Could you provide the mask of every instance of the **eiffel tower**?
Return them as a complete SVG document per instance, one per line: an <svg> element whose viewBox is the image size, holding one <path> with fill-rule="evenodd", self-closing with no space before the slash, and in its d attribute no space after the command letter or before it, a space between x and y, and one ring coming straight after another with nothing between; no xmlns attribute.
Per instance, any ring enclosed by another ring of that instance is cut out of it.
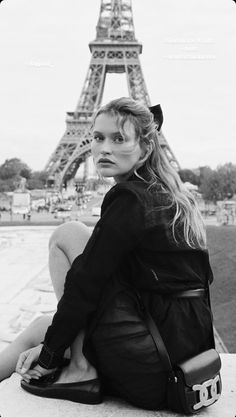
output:
<svg viewBox="0 0 236 417"><path fill-rule="evenodd" d="M142 52L142 44L137 41L135 37L131 0L101 0L99 19L96 29L96 39L88 44L91 54L91 59L86 77L78 103L74 112L67 112L66 125L66 130L63 136L49 160L45 168L49 175L49 182L56 187L61 188L63 184L74 177L81 163L85 162L90 154L90 147L91 135L90 131L91 121L91 117L100 105L102 100L106 75L108 73L126 73L129 95L132 98L139 101L148 106L151 106L150 100L140 64L139 56ZM176 168L181 169L161 130L160 135L161 145L166 153L167 157Z"/></svg>

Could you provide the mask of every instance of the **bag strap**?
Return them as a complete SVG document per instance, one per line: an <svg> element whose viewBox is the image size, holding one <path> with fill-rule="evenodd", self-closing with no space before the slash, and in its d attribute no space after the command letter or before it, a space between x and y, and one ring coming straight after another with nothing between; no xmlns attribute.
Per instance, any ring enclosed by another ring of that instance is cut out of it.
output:
<svg viewBox="0 0 236 417"><path fill-rule="evenodd" d="M213 324L213 316L211 307L210 292L210 284L213 280L213 274L209 259L209 254L207 257L207 268L208 266L207 281L206 288L207 292L208 304L210 309L211 317L211 326L212 340L214 350L216 348L215 343L214 331Z"/></svg>
<svg viewBox="0 0 236 417"><path fill-rule="evenodd" d="M164 370L168 372L170 381L171 380L176 380L176 377L171 364L170 358L163 340L159 331L151 315L148 310L148 308L145 302L141 297L139 292L136 289L135 292L137 294L142 312L143 312L144 320L152 338L154 342L162 360Z"/></svg>
<svg viewBox="0 0 236 417"><path fill-rule="evenodd" d="M207 294L208 302L210 310L211 318L211 331L213 347L214 349L216 348L215 343L214 331L213 324L213 316L211 306L210 295L209 280L207 280Z"/></svg>

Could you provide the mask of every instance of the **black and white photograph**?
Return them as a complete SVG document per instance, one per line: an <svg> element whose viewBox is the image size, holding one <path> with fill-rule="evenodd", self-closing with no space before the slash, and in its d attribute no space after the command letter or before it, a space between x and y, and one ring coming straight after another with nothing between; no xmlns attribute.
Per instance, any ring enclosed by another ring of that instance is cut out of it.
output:
<svg viewBox="0 0 236 417"><path fill-rule="evenodd" d="M236 0L72 0L68 1L0 0L0 417L165 417L185 416L236 417L236 198Z"/></svg>

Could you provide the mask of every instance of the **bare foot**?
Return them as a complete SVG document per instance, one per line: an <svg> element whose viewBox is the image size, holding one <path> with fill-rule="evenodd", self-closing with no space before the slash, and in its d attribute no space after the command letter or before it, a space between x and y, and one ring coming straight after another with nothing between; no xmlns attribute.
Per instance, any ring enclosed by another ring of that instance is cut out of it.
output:
<svg viewBox="0 0 236 417"><path fill-rule="evenodd" d="M97 378L98 376L96 369L93 367L91 367L86 370L82 370L78 368L71 368L70 366L66 366L68 367L63 368L59 377L56 383L66 383L79 382L86 381Z"/></svg>

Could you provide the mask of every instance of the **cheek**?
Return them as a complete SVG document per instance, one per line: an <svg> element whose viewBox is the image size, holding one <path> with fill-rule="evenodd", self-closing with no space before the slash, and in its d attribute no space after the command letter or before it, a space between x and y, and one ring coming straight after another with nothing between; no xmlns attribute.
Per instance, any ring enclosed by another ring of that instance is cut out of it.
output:
<svg viewBox="0 0 236 417"><path fill-rule="evenodd" d="M115 156L117 161L119 161L119 163L121 166L128 167L132 166L137 163L140 158L140 152L135 152L124 154L126 153L119 152L121 153L116 153L116 155Z"/></svg>
<svg viewBox="0 0 236 417"><path fill-rule="evenodd" d="M137 143L130 142L132 143L127 143L122 146L116 147L114 150L114 154L118 157L128 161L132 160L139 159L139 158L141 154L141 150L140 145L139 147Z"/></svg>
<svg viewBox="0 0 236 417"><path fill-rule="evenodd" d="M96 156L98 151L98 146L96 142L94 141L92 141L91 144L91 152L92 156Z"/></svg>

